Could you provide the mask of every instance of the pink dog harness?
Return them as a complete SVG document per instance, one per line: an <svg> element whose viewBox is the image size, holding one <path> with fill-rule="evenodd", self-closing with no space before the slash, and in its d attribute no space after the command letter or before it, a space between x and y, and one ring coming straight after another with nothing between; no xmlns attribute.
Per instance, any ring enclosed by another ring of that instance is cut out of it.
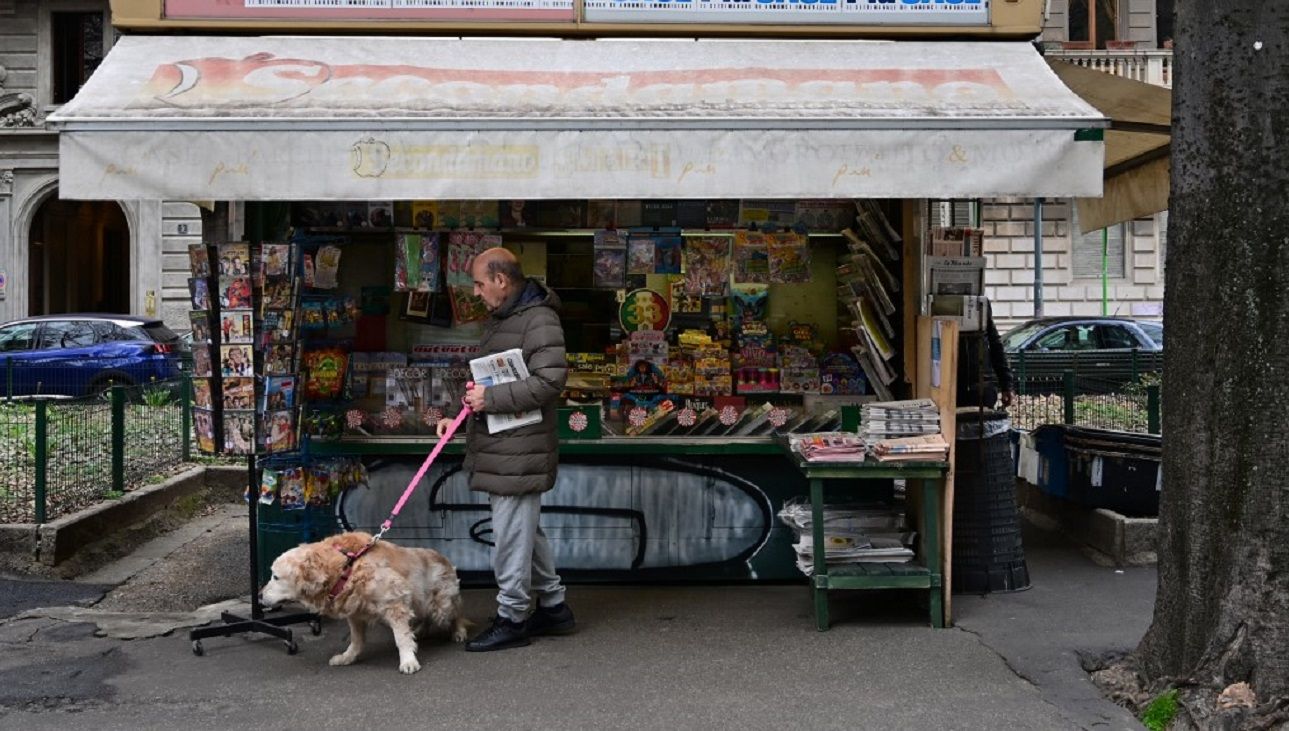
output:
<svg viewBox="0 0 1289 731"><path fill-rule="evenodd" d="M346 556L346 563L339 578L331 588L328 595L328 601L333 601L342 593L351 575L354 563L372 548L392 526L393 522L417 487L432 464L472 411L463 401L463 408L447 428L444 433L412 479L390 514L382 524L378 532L363 548L356 552L349 552L339 545L333 545L337 550ZM467 390L473 387L474 383L466 383Z"/></svg>

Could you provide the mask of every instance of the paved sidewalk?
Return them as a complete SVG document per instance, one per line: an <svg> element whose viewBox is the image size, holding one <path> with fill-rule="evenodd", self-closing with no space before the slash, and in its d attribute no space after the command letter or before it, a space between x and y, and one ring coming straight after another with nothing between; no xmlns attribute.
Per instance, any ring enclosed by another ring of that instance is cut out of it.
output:
<svg viewBox="0 0 1289 731"><path fill-rule="evenodd" d="M1130 647L1149 624L1154 571L1103 569L1041 534L1026 537L1034 588L1017 594L956 598L960 628L936 631L922 625L923 612L897 595L883 602L843 593L834 602L835 629L816 633L805 585L744 587L574 587L569 594L582 630L569 638L543 638L530 647L492 654L469 654L442 639L427 640L419 654L425 669L410 678L396 673L396 652L386 630L375 630L364 658L352 668L330 668L326 658L345 647L344 623L327 622L319 638L297 629L302 651L292 658L275 639L239 638L206 640L206 657L192 656L182 625L193 621L191 613L174 614L169 592L191 598L201 585L236 586L225 577L197 571L208 561L232 574L239 539L236 510L222 520L137 570L98 607L44 612L0 623L0 729L271 729L472 729L476 728L649 729L769 728L995 729L1140 728L1126 713L1099 697L1080 669L1076 653ZM491 590L467 591L467 614L483 622L493 609ZM96 621L115 636L153 638L125 641L96 635Z"/></svg>

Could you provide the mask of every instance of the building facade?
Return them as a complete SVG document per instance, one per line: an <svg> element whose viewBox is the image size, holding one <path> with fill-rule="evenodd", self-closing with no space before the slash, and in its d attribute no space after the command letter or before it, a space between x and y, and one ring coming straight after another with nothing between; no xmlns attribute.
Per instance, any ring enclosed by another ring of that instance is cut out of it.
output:
<svg viewBox="0 0 1289 731"><path fill-rule="evenodd" d="M0 322L31 315L93 311L163 316L173 326L186 325L186 245L200 240L200 214L195 204L152 201L62 201L58 194L58 135L45 124L47 116L74 95L115 41L108 0L0 0L0 279Z"/></svg>
<svg viewBox="0 0 1289 731"><path fill-rule="evenodd" d="M1044 200L1042 216L1043 315L1048 316L1091 316L1103 314L1154 319L1162 318L1164 263L1167 235L1167 212L1087 234L1078 233L1075 208L1071 200ZM1097 0L1095 14L1089 14L1089 0L1050 0L1042 38L1047 56L1144 82L1169 87L1172 83L1172 0ZM979 222L985 233L985 253L989 260L986 283L998 324L1003 329L1034 316L1035 228L1035 203L1028 199L998 199L984 201Z"/></svg>

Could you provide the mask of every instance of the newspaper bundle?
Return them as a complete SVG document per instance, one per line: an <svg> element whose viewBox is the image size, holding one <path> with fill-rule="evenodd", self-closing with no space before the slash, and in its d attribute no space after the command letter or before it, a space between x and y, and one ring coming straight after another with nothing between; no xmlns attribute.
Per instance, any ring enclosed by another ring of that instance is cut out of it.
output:
<svg viewBox="0 0 1289 731"><path fill-rule="evenodd" d="M522 351L518 349L511 349L469 361L472 376L475 384L490 387L523 380L530 376L523 359ZM486 413L488 432L492 434L542 422L542 415L539 409L509 414Z"/></svg>

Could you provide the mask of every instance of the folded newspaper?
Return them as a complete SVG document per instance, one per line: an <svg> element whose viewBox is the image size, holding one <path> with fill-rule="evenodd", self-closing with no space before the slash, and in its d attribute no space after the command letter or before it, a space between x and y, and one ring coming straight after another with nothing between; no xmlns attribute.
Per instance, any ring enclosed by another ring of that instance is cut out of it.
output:
<svg viewBox="0 0 1289 731"><path fill-rule="evenodd" d="M518 349L511 349L469 361L472 377L475 384L490 387L523 380L529 377L529 373L523 360L522 351ZM539 409L508 414L486 413L488 432L492 434L542 422L542 415Z"/></svg>

